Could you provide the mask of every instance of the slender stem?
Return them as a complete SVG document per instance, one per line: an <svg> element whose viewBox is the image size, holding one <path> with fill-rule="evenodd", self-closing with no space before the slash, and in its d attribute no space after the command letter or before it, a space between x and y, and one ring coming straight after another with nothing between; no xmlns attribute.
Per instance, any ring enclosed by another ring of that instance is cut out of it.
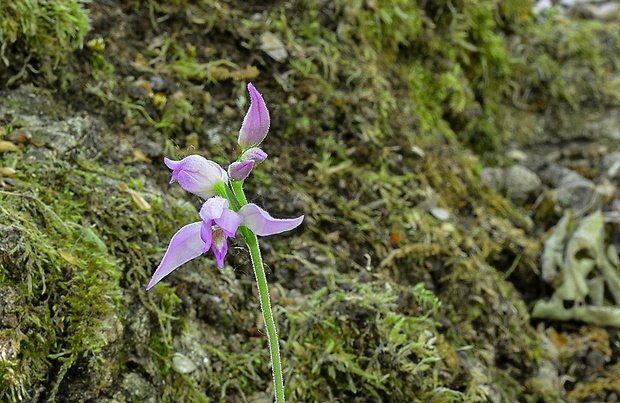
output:
<svg viewBox="0 0 620 403"><path fill-rule="evenodd" d="M231 181L232 189L241 207L247 204L247 200L243 190L243 181Z"/></svg>
<svg viewBox="0 0 620 403"><path fill-rule="evenodd" d="M285 403L283 377L280 353L279 348L279 342L276 325L271 306L267 281L257 236L247 227L241 226L240 231L245 239L248 246L255 275L259 294L259 299L265 325L270 353L276 403ZM243 191L242 182L232 182L232 188L241 206L247 204L247 200Z"/></svg>

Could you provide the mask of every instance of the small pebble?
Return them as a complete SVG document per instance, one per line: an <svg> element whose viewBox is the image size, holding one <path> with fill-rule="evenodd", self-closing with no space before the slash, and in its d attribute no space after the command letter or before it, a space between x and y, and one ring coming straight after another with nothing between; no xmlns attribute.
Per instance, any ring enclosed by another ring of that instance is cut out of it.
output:
<svg viewBox="0 0 620 403"><path fill-rule="evenodd" d="M504 176L504 180L507 196L516 203L522 203L526 201L530 195L540 188L542 184L542 182L538 175L529 169L519 165L515 165L506 169Z"/></svg>
<svg viewBox="0 0 620 403"><path fill-rule="evenodd" d="M434 207L429 210L432 215L437 219L441 221L445 221L449 219L450 215L449 211L443 208L438 207Z"/></svg>
<svg viewBox="0 0 620 403"><path fill-rule="evenodd" d="M196 364L184 355L179 353L174 353L172 360L173 366L176 371L182 374L188 374L196 370L197 368Z"/></svg>
<svg viewBox="0 0 620 403"><path fill-rule="evenodd" d="M288 53L282 41L274 34L270 32L264 32L260 37L261 45L259 47L273 59L277 61L283 61L288 57Z"/></svg>
<svg viewBox="0 0 620 403"><path fill-rule="evenodd" d="M506 157L516 162L521 162L527 160L528 157L526 153L520 150L516 149L512 149L506 152Z"/></svg>

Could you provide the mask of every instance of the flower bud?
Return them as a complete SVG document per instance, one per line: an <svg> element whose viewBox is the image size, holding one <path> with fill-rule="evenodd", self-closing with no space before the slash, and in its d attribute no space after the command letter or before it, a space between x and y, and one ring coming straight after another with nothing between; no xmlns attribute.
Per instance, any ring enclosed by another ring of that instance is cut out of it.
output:
<svg viewBox="0 0 620 403"><path fill-rule="evenodd" d="M262 162L266 159L268 155L261 149L257 147L253 147L244 151L241 156L239 161L254 161L255 165L257 165Z"/></svg>
<svg viewBox="0 0 620 403"><path fill-rule="evenodd" d="M251 160L247 161L242 161L234 162L229 166L228 171L229 176L232 180L237 181L241 181L246 179L249 175L252 169L255 164L255 162Z"/></svg>
<svg viewBox="0 0 620 403"><path fill-rule="evenodd" d="M250 106L244 118L239 134L238 143L243 150L259 145L264 139L268 132L270 124L270 119L269 112L261 95L251 83L248 83L248 90L250 94L251 100Z"/></svg>

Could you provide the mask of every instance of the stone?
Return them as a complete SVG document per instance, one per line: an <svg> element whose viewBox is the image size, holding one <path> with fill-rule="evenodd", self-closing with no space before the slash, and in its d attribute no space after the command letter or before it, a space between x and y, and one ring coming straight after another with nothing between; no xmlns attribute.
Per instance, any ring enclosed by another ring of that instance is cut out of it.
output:
<svg viewBox="0 0 620 403"><path fill-rule="evenodd" d="M515 165L508 168L504 173L504 183L507 196L516 203L524 203L533 194L540 189L542 182L537 174L525 167L519 165Z"/></svg>

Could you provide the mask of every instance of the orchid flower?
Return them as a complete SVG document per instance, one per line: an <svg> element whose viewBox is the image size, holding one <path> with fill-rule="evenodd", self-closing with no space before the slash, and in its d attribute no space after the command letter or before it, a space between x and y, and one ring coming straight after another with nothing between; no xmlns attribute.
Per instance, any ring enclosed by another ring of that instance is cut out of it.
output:
<svg viewBox="0 0 620 403"><path fill-rule="evenodd" d="M226 171L218 164L199 155L191 155L179 161L174 161L164 157L164 161L168 168L173 169L171 183L178 182L183 189L200 197L206 199L219 193L216 190L218 184L224 184L229 180Z"/></svg>
<svg viewBox="0 0 620 403"><path fill-rule="evenodd" d="M256 235L265 236L277 234L291 230L300 225L305 216L289 219L276 219L263 209L252 203L244 205L237 213L230 209L228 200L217 196L208 199L203 205L199 214L202 220L185 226L174 235L164 256L147 287L147 291L181 265L205 253L211 248L215 256L218 266L222 269L228 248L227 241L229 237L235 237L238 228L242 225L253 231Z"/></svg>

